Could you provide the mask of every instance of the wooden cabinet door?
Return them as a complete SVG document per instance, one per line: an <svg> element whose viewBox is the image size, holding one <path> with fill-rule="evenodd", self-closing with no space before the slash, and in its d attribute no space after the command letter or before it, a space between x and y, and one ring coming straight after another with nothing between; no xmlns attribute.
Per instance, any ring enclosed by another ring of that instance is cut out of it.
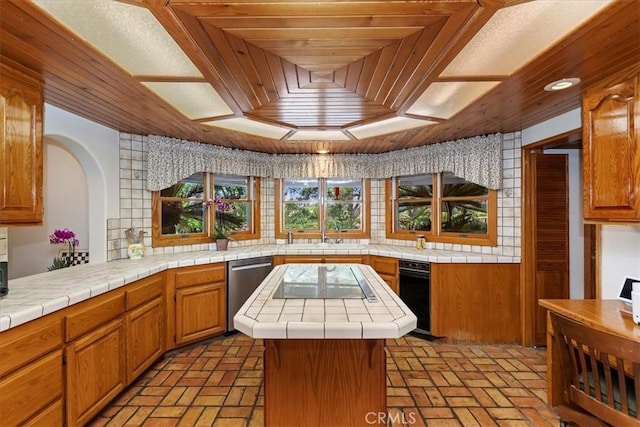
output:
<svg viewBox="0 0 640 427"><path fill-rule="evenodd" d="M636 69L634 74L621 78L614 84L589 90L585 94L583 100L583 156L584 178L584 219L591 220L640 221L640 99L639 76Z"/></svg>
<svg viewBox="0 0 640 427"><path fill-rule="evenodd" d="M8 426L21 425L29 423L38 418L33 416L43 411L47 413L54 412L49 416L44 419L55 419L57 414L61 414L61 410L56 412L57 405L62 399L63 380L62 351L56 350L27 365L10 375L0 380L0 424ZM52 424L39 424L43 425L54 425Z"/></svg>
<svg viewBox="0 0 640 427"><path fill-rule="evenodd" d="M369 263L372 267L395 293L399 295L399 282L398 259L380 256L369 256Z"/></svg>
<svg viewBox="0 0 640 427"><path fill-rule="evenodd" d="M163 299L159 296L145 304L127 313L125 320L126 324L127 356L127 384L129 384L164 353L164 336Z"/></svg>
<svg viewBox="0 0 640 427"><path fill-rule="evenodd" d="M182 344L203 339L216 334L224 332L226 327L226 310L225 283L215 283L195 286L176 290L176 344Z"/></svg>
<svg viewBox="0 0 640 427"><path fill-rule="evenodd" d="M0 64L0 125L0 187L0 224L41 224L43 216L43 157L42 124L43 99L41 83L27 75Z"/></svg>
<svg viewBox="0 0 640 427"><path fill-rule="evenodd" d="M98 328L67 345L66 351L67 359L66 382L67 392L66 396L67 426L84 425L110 401L122 391L126 384L125 347L125 334L124 321L121 317Z"/></svg>
<svg viewBox="0 0 640 427"><path fill-rule="evenodd" d="M399 295L399 285L398 278L394 276L392 276L385 274L378 273L379 275L383 280L391 289L395 294Z"/></svg>

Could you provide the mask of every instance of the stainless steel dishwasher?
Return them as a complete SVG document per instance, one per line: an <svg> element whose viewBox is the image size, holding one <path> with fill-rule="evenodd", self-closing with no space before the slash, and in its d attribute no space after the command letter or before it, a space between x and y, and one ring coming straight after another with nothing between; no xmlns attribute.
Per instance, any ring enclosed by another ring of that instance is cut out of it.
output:
<svg viewBox="0 0 640 427"><path fill-rule="evenodd" d="M241 260L229 261L227 267L227 335L236 332L233 323L233 318L237 312L250 296L273 269L272 256L261 257Z"/></svg>

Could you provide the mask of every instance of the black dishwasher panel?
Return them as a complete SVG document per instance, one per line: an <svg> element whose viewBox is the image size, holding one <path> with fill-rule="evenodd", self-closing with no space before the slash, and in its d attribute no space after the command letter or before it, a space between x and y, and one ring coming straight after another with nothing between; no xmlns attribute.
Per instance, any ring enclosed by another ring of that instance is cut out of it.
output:
<svg viewBox="0 0 640 427"><path fill-rule="evenodd" d="M417 328L412 333L412 335L431 340L433 338L430 332L430 263L407 260L399 260L399 294L401 299L417 317Z"/></svg>

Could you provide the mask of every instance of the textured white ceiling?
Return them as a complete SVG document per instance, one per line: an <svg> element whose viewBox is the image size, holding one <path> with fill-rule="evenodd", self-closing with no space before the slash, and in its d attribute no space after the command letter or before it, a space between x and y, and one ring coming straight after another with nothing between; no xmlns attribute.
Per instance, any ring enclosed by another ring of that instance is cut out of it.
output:
<svg viewBox="0 0 640 427"><path fill-rule="evenodd" d="M35 2L58 20L132 75L161 75L191 77L201 77L201 73L188 58L150 12L145 8L110 0L36 0Z"/></svg>
<svg viewBox="0 0 640 427"><path fill-rule="evenodd" d="M280 139L291 131L288 129L244 118L238 117L236 118L222 119L203 123L203 124L235 131L239 131L258 136L273 139Z"/></svg>
<svg viewBox="0 0 640 427"><path fill-rule="evenodd" d="M162 82L144 82L143 84L183 114L190 119L197 119L230 115L234 113L208 83Z"/></svg>
<svg viewBox="0 0 640 427"><path fill-rule="evenodd" d="M611 2L611 0L537 0L499 10L465 47L443 72L441 76L509 75L541 53L549 46L559 40Z"/></svg>

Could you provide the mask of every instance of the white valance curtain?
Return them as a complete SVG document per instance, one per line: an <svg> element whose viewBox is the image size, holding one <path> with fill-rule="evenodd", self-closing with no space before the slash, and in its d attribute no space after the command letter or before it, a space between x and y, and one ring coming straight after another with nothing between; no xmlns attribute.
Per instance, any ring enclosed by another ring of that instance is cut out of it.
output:
<svg viewBox="0 0 640 427"><path fill-rule="evenodd" d="M502 181L502 134L492 134L378 154L269 154L235 149L159 136L149 136L147 186L150 191L161 190L197 172L208 172L274 178L323 178L330 177L353 178L387 178L397 176L444 172L449 171L460 177L491 189L500 189Z"/></svg>

